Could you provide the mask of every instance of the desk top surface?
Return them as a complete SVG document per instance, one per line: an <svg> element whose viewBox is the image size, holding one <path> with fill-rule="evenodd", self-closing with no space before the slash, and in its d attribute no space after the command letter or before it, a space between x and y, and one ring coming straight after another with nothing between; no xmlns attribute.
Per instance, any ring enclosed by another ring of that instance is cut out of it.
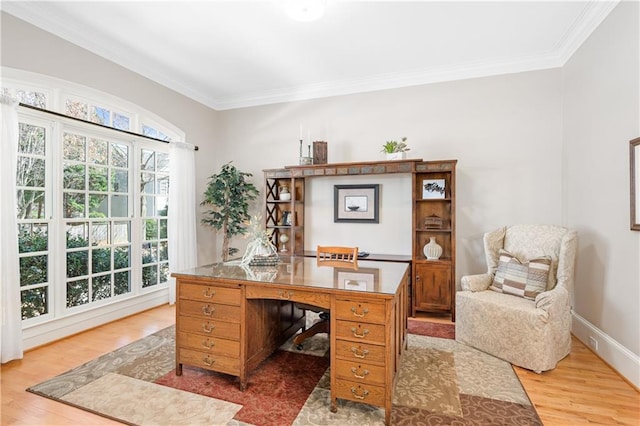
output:
<svg viewBox="0 0 640 426"><path fill-rule="evenodd" d="M281 262L275 266L265 266L257 267L241 266L233 262L211 264L173 273L172 275L179 278L186 278L190 277L226 281L238 281L254 283L262 285L280 285L300 287L307 289L317 289L354 292L364 292L393 295L397 292L398 288L409 268L408 263L362 260L358 260L358 269L323 266L318 266L316 258L293 257L281 257Z"/></svg>

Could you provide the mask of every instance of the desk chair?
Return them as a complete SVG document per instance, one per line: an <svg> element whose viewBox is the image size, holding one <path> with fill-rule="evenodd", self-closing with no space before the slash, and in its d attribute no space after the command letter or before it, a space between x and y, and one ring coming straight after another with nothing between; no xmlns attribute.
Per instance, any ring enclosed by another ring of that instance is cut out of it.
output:
<svg viewBox="0 0 640 426"><path fill-rule="evenodd" d="M357 270L358 247L319 246L317 246L316 256L318 266L328 266L348 268ZM329 333L330 320L328 312L324 312L318 307L311 305L296 303L297 307L305 310L309 310L320 314L320 321L316 322L310 327L294 337L293 342L298 350L302 350L302 343L308 338L320 333Z"/></svg>

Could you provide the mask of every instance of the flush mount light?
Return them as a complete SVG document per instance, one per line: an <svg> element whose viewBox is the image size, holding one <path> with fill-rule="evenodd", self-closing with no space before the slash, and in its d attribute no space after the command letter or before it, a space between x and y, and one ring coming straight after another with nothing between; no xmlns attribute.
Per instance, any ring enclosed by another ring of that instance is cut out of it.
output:
<svg viewBox="0 0 640 426"><path fill-rule="evenodd" d="M284 9L289 17L295 20L303 22L311 22L319 19L324 15L325 7L325 0L286 0L284 3Z"/></svg>

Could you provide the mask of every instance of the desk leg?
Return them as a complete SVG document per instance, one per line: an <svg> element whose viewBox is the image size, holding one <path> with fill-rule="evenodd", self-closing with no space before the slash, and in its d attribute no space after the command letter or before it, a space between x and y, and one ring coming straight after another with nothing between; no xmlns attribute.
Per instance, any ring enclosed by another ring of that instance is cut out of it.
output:
<svg viewBox="0 0 640 426"><path fill-rule="evenodd" d="M389 403L385 403L385 424L386 426L390 426L391 424L391 404Z"/></svg>
<svg viewBox="0 0 640 426"><path fill-rule="evenodd" d="M336 413L337 411L337 398L332 398L331 401L330 411L333 413Z"/></svg>
<svg viewBox="0 0 640 426"><path fill-rule="evenodd" d="M178 363L176 367L176 376L181 376L182 374L182 364L180 363Z"/></svg>

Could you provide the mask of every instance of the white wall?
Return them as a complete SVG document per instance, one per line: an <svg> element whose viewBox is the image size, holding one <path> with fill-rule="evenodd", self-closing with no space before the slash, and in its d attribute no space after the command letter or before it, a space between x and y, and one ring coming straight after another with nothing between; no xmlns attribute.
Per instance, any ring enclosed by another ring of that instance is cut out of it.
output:
<svg viewBox="0 0 640 426"><path fill-rule="evenodd" d="M640 63L639 2L621 2L573 56L563 69L563 114L565 150L565 163L563 169L563 184L565 188L564 215L566 224L579 231L579 247L575 293L575 311L578 316L573 328L576 335L588 345L590 335L601 341L597 352L640 388L640 249L640 232L630 231L629 168L629 141L640 135Z"/></svg>
<svg viewBox="0 0 640 426"><path fill-rule="evenodd" d="M296 164L299 150L299 125L303 125L303 137L310 129L312 139L327 139L329 163L384 160L380 146L387 140L408 136L409 157L428 160L457 159L457 199L458 275L481 272L485 269L481 239L484 232L505 224L522 223L561 223L561 73L559 69L436 84L315 100L248 108L219 112L220 139L225 145L223 157L252 174L261 187L262 169ZM312 178L308 188L306 227L313 232L305 232L306 247L313 248L317 244L340 243L353 244L371 252L411 254L411 184L409 175L349 178ZM382 183L380 225L333 223L333 185L347 183Z"/></svg>

